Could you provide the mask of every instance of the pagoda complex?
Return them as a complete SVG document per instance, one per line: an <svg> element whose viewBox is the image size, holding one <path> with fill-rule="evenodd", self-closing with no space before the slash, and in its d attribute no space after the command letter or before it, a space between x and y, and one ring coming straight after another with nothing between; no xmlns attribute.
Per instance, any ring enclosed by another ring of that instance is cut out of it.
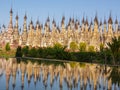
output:
<svg viewBox="0 0 120 90"><path fill-rule="evenodd" d="M25 46L40 47L51 47L55 45L53 44L59 43L64 46L67 46L68 50L70 47L70 43L73 42L74 42L79 45L82 42L86 43L88 47L89 46L94 46L96 50L99 50L100 44L103 44L106 48L107 46L107 44L106 43L111 41L112 37L116 36L116 37L120 36L120 27L117 19L113 22L111 14L110 15L108 19L108 21L107 22L105 18L104 21L104 22L98 20L97 14L96 16L95 14L94 20L89 23L87 17L85 20L84 16L80 24L80 22L78 19L74 20L74 18L70 18L68 23L66 25L65 22L65 17L63 16L61 21L61 25L59 26L57 26L55 21L53 18L52 24L50 24L50 21L49 16L47 19L45 23L45 25L40 24L39 20L36 21L36 25L34 27L32 19L29 24L28 26L27 23L27 17L26 13L24 17L23 28L21 29L19 29L19 22L18 24L19 17L20 16L16 15L16 22L14 26L13 25L13 20L12 22L13 16L13 12L11 8L10 13L10 20L7 29L5 25L2 26L0 36L0 46L2 47L6 45L6 43L8 43L13 47L21 46ZM51 26L49 25L53 25Z"/></svg>

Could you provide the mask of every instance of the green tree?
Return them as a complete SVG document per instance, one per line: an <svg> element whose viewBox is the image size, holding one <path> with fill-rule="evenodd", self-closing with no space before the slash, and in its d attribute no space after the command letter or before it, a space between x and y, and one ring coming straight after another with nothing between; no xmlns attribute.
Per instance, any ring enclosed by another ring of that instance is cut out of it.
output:
<svg viewBox="0 0 120 90"><path fill-rule="evenodd" d="M16 57L22 57L22 50L20 46L19 45L16 51Z"/></svg>
<svg viewBox="0 0 120 90"><path fill-rule="evenodd" d="M78 49L78 46L76 42L71 42L70 44L70 48L73 52Z"/></svg>
<svg viewBox="0 0 120 90"><path fill-rule="evenodd" d="M111 55L113 59L113 63L114 65L120 61L120 35L117 39L116 37L112 38L112 42L107 43L108 47L108 50L110 50Z"/></svg>
<svg viewBox="0 0 120 90"><path fill-rule="evenodd" d="M86 50L86 43L82 42L79 44L79 49L81 52L85 52Z"/></svg>
<svg viewBox="0 0 120 90"><path fill-rule="evenodd" d="M28 54L29 54L30 57L36 57L37 55L37 49L34 47L30 49Z"/></svg>
<svg viewBox="0 0 120 90"><path fill-rule="evenodd" d="M104 44L101 43L100 46L100 51L103 51L104 49Z"/></svg>
<svg viewBox="0 0 120 90"><path fill-rule="evenodd" d="M10 46L8 42L5 47L6 51L10 51Z"/></svg>
<svg viewBox="0 0 120 90"><path fill-rule="evenodd" d="M88 47L88 51L90 52L94 52L95 50L94 49L94 45L93 47L92 45Z"/></svg>
<svg viewBox="0 0 120 90"><path fill-rule="evenodd" d="M29 51L29 47L27 46L26 46L22 48L22 52L24 56L27 56Z"/></svg>

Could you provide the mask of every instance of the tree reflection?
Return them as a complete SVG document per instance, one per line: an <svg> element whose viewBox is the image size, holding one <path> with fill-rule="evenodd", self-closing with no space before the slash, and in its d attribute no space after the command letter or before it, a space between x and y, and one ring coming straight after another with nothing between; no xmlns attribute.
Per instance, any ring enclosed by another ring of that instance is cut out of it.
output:
<svg viewBox="0 0 120 90"><path fill-rule="evenodd" d="M117 84L120 85L120 68L116 67L113 67L109 77L107 78L110 79L111 79L113 84Z"/></svg>

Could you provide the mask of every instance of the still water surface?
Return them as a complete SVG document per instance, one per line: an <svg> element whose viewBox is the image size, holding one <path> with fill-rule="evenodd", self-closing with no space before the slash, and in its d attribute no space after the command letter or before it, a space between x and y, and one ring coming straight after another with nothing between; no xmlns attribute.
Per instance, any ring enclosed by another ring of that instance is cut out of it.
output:
<svg viewBox="0 0 120 90"><path fill-rule="evenodd" d="M91 64L85 63L67 62L48 61L32 60L16 60L16 58L10 58L7 60L3 58L1 58L0 61L0 90L120 90L120 67L106 67L106 69L104 65Z"/></svg>

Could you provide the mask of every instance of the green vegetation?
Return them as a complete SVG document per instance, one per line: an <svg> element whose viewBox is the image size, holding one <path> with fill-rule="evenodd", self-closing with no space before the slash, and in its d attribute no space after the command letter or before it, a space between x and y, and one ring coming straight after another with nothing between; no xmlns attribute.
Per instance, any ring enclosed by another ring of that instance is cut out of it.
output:
<svg viewBox="0 0 120 90"><path fill-rule="evenodd" d="M120 42L119 44L120 40L120 36L117 40L117 38L112 39L112 42L110 43L108 43L108 48L104 48L104 46L102 43L100 46L100 50L99 52L95 52L94 47L95 46L90 46L88 47L88 51L86 51L86 43L81 42L79 45L79 51L77 52L74 51L78 49L76 48L78 48L76 43L75 42L71 42L70 47L72 50L72 52L67 51L65 46L60 45L62 44L57 43L52 47L36 47L38 48L33 47L29 48L31 47L26 46L22 48L19 46L17 49L16 53L16 57L26 57L43 58L52 59L67 60L71 61L86 62L90 62L106 64L119 64L120 62Z"/></svg>
<svg viewBox="0 0 120 90"><path fill-rule="evenodd" d="M4 50L0 50L0 57L4 57L7 58L11 57L15 57L16 50L12 50L8 51Z"/></svg>
<svg viewBox="0 0 120 90"><path fill-rule="evenodd" d="M16 55L14 56L18 57L22 57L22 53L23 55L21 47L19 45L16 51Z"/></svg>
<svg viewBox="0 0 120 90"><path fill-rule="evenodd" d="M116 67L113 67L111 72L108 78L109 79L111 79L112 83L120 85L120 68Z"/></svg>
<svg viewBox="0 0 120 90"><path fill-rule="evenodd" d="M117 39L117 37L112 38L112 42L107 43L108 47L108 50L110 51L112 58L114 66L115 64L119 64L120 62L120 35Z"/></svg>
<svg viewBox="0 0 120 90"><path fill-rule="evenodd" d="M81 52L85 52L86 50L86 43L82 42L79 44L79 49Z"/></svg>
<svg viewBox="0 0 120 90"><path fill-rule="evenodd" d="M95 50L94 51L94 46L89 46L88 49L89 52L94 52Z"/></svg>
<svg viewBox="0 0 120 90"><path fill-rule="evenodd" d="M67 60L71 61L86 62L92 62L96 60L100 61L103 60L99 57L102 57L99 55L101 55L100 53L92 52L69 52L65 50L67 48L65 47L59 46L58 44L56 45L54 45L54 47L35 48L36 47L31 48L27 49L29 48L26 49L26 46L21 49L21 47L19 47L17 48L16 57L20 57L22 55L24 57L28 57L43 58L52 59Z"/></svg>
<svg viewBox="0 0 120 90"><path fill-rule="evenodd" d="M70 48L73 52L77 50L78 50L78 46L76 42L71 42L70 44Z"/></svg>
<svg viewBox="0 0 120 90"><path fill-rule="evenodd" d="M6 51L10 51L10 46L8 42L5 47Z"/></svg>
<svg viewBox="0 0 120 90"><path fill-rule="evenodd" d="M107 48L103 47L105 46L104 44L100 44L100 51L96 52L95 53L94 46L87 46L86 43L82 42L81 42L78 47L77 44L75 42L71 42L70 45L71 52L66 49L66 46L62 46L60 43L56 43L53 47L27 47L29 46L21 47L19 45L17 49L10 48L10 47L9 43L7 43L4 49L0 49L0 57L4 57L6 58L13 57L17 56L15 57L30 57L41 58L52 59L67 60L71 61L86 62L90 62L90 63L92 62L105 64L109 64L120 65L120 37L116 38L116 37L112 39L111 43L107 43ZM79 52L78 50L79 48Z"/></svg>
<svg viewBox="0 0 120 90"><path fill-rule="evenodd" d="M29 48L30 47L26 46L22 48L23 56L26 56L28 54Z"/></svg>

